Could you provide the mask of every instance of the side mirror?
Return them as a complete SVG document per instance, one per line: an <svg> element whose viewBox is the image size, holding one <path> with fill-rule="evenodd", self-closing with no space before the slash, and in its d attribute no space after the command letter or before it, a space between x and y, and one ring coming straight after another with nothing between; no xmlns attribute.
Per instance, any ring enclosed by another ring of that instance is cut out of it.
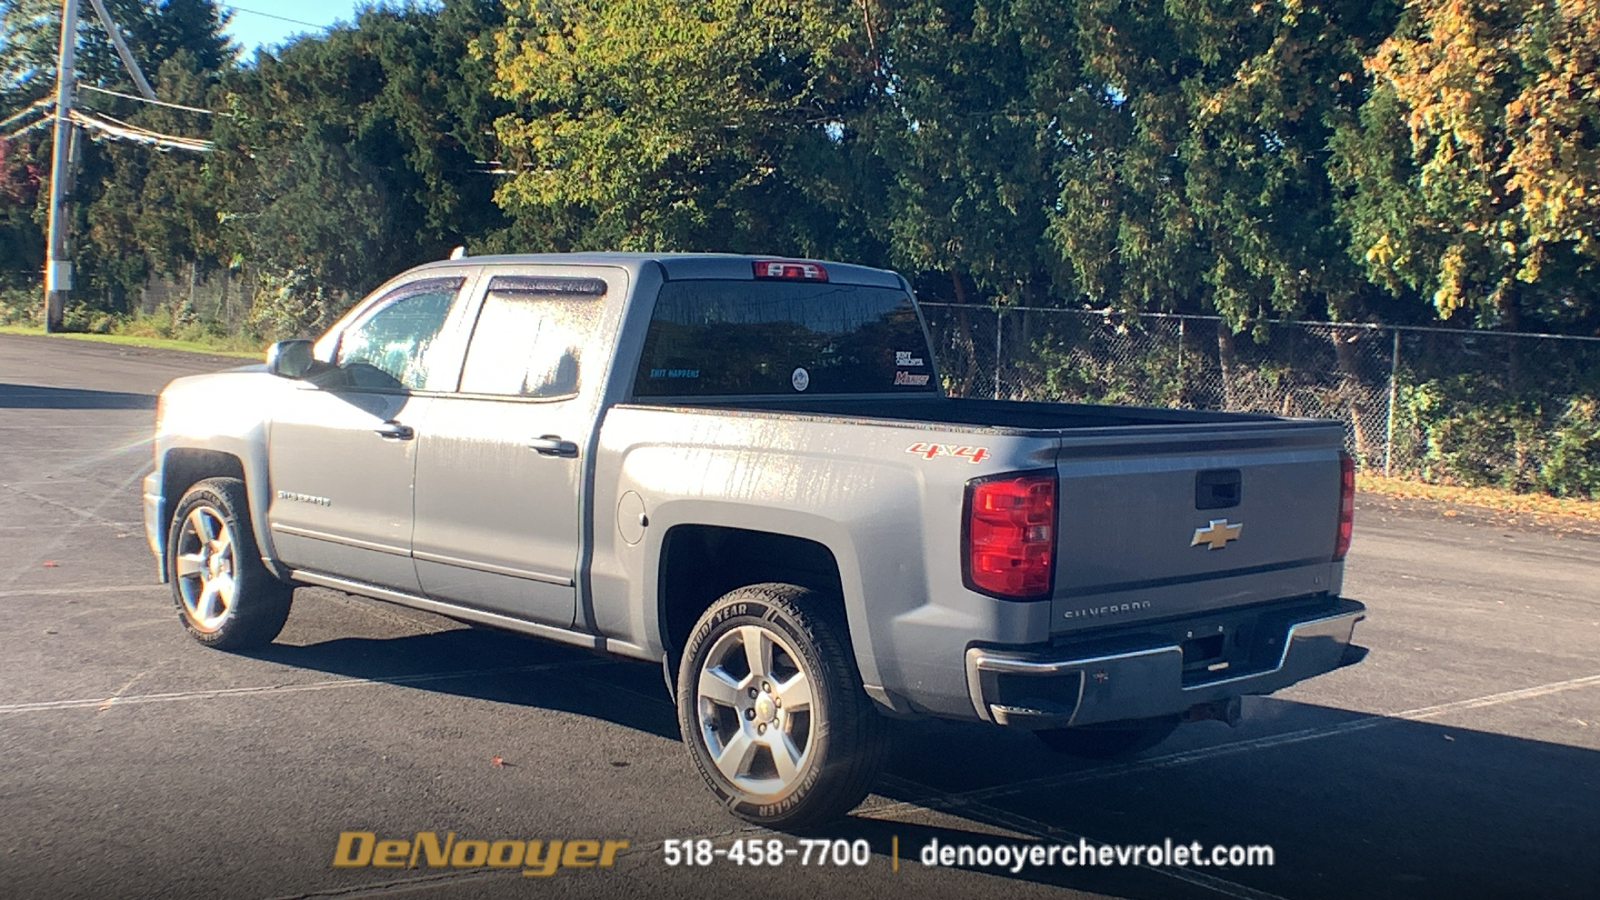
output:
<svg viewBox="0 0 1600 900"><path fill-rule="evenodd" d="M272 374L281 377L292 379L304 378L314 366L313 345L310 340L297 339L277 342L268 349L266 355L267 370Z"/></svg>

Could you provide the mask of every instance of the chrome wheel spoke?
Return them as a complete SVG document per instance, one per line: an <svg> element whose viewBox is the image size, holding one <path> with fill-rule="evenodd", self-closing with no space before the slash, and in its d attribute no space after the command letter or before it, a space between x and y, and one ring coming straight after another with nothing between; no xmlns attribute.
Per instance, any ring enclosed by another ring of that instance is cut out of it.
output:
<svg viewBox="0 0 1600 900"><path fill-rule="evenodd" d="M195 618L204 624L217 615L220 597L219 599L218 582L214 580L202 580L202 588L195 602Z"/></svg>
<svg viewBox="0 0 1600 900"><path fill-rule="evenodd" d="M189 517L189 525L192 532L196 535L202 544L208 544L216 538L216 524L214 519L206 508L201 507L194 510Z"/></svg>
<svg viewBox="0 0 1600 900"><path fill-rule="evenodd" d="M786 784L792 782L798 775L803 752L795 746L789 735L780 729L769 731L774 737L768 743L778 779Z"/></svg>
<svg viewBox="0 0 1600 900"><path fill-rule="evenodd" d="M197 552L177 555L175 562L176 574L180 579L199 575L206 569L206 558L203 553Z"/></svg>
<svg viewBox="0 0 1600 900"><path fill-rule="evenodd" d="M741 728L724 743L714 762L723 775L731 781L738 781L748 769L750 761L759 745Z"/></svg>
<svg viewBox="0 0 1600 900"><path fill-rule="evenodd" d="M233 574L224 573L215 577L209 586L214 590L218 602L215 615L220 615L232 607L236 590L236 584Z"/></svg>
<svg viewBox="0 0 1600 900"><path fill-rule="evenodd" d="M769 677L772 670L774 644L771 638L764 629L757 626L743 626L739 628L740 639L743 644L753 684Z"/></svg>
<svg viewBox="0 0 1600 900"><path fill-rule="evenodd" d="M720 667L703 670L699 683L699 695L701 699L722 706L737 709L744 690L742 682L736 680Z"/></svg>
<svg viewBox="0 0 1600 900"><path fill-rule="evenodd" d="M811 685L803 672L797 672L787 681L775 686L774 693L781 704L781 708L786 715L810 711L813 701Z"/></svg>

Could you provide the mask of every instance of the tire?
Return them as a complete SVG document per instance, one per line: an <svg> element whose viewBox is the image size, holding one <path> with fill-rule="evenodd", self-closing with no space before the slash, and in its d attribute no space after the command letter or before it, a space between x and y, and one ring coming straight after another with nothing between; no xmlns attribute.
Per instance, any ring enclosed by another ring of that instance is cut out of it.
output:
<svg viewBox="0 0 1600 900"><path fill-rule="evenodd" d="M268 645L281 632L290 611L293 587L275 578L262 563L248 516L249 505L242 480L221 477L204 480L190 487L177 506L168 532L166 561L180 622L194 639L213 648L232 651L248 650Z"/></svg>
<svg viewBox="0 0 1600 900"><path fill-rule="evenodd" d="M887 723L864 692L854 664L840 602L838 598L792 585L771 583L738 588L717 600L701 617L692 631L679 666L676 689L680 729L694 764L714 794L740 819L774 829L801 829L843 816L865 798L883 763L887 744Z"/></svg>
<svg viewBox="0 0 1600 900"><path fill-rule="evenodd" d="M1058 753L1091 760L1109 760L1128 757L1152 748L1168 738L1181 722L1181 716L1173 716L1117 722L1082 727L1038 730L1034 733L1047 747Z"/></svg>

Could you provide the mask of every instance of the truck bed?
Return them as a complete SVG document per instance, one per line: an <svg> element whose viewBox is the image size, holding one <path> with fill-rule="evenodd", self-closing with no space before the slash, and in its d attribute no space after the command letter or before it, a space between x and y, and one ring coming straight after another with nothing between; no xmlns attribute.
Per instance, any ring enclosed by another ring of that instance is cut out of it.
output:
<svg viewBox="0 0 1600 900"><path fill-rule="evenodd" d="M649 404L676 414L787 419L810 435L806 443L873 464L895 443L881 430L902 431L912 450L957 442L996 448L1011 440L1048 442L1051 448L1032 451L1015 469L1035 469L1053 458L1059 483L1058 559L1051 591L1051 634L1056 636L1145 621L1165 620L1338 591L1340 570L1333 556L1340 498L1339 459L1343 438L1341 422L1249 413L927 397L813 397L696 398ZM921 501L924 510L959 501L960 488L933 491ZM971 478L964 471L944 469L938 477ZM1208 539L1214 527L1226 536L1213 548Z"/></svg>
<svg viewBox="0 0 1600 900"><path fill-rule="evenodd" d="M846 418L886 419L929 424L1026 431L1146 426L1305 422L1265 414L1200 410L1148 408L1067 403L958 398L931 395L918 397L798 397L698 398L651 403L705 409L722 409L804 414Z"/></svg>

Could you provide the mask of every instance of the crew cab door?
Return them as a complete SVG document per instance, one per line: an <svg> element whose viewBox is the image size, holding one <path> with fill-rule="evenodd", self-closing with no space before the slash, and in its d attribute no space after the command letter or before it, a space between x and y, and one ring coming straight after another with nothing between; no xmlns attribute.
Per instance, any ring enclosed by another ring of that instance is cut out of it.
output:
<svg viewBox="0 0 1600 900"><path fill-rule="evenodd" d="M370 302L338 336L331 368L294 384L273 414L268 437L268 472L273 493L268 518L279 557L289 566L410 592L420 588L410 555L413 475L426 391L446 380L452 388L459 369L465 311L457 301L465 280L461 277L420 278L397 286Z"/></svg>
<svg viewBox="0 0 1600 900"><path fill-rule="evenodd" d="M558 627L571 627L575 617L583 503L599 400L610 356L605 318L627 294L626 274L616 268L495 267L480 279L476 317L456 394L431 398L426 430L418 436L413 553L423 592L435 599Z"/></svg>

